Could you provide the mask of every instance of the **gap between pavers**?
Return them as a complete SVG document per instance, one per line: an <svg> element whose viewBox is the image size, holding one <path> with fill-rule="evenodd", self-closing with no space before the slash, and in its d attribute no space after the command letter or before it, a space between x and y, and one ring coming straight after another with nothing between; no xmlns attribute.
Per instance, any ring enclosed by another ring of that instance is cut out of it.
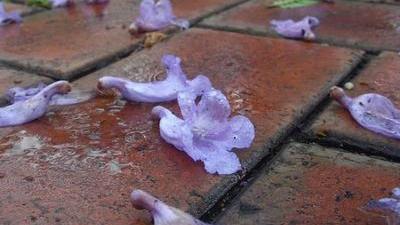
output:
<svg viewBox="0 0 400 225"><path fill-rule="evenodd" d="M399 26L398 22L400 17L400 6L381 4L375 4L350 1L337 1L333 4L327 3L320 3L310 6L291 9L267 8L267 4L272 3L272 0L267 1L261 0L254 0L207 19L201 22L199 26L246 33L253 34L267 35L277 37L278 35L270 27L270 20L288 19L299 20L306 16L312 16L316 17L320 20L320 24L315 30L317 38L316 42L328 43L332 45L345 46L351 48L357 48L370 51L380 51L384 50L393 51L400 51L400 43L397 41L400 37L400 32L396 31Z"/></svg>
<svg viewBox="0 0 400 225"><path fill-rule="evenodd" d="M254 224L333 224L366 225L385 225L387 220L375 214L366 214L360 210L370 199L378 199L389 196L392 189L398 186L400 181L400 176L398 172L400 168L400 164L393 163L355 154L346 153L341 149L326 148L313 144L290 143L285 147L272 165L261 170L259 175L248 188L227 207L224 212L218 219L217 224L243 225Z"/></svg>
<svg viewBox="0 0 400 225"><path fill-rule="evenodd" d="M244 168L243 172L230 176L213 176L205 173L202 163L193 163L186 155L160 139L158 121L152 120L150 113L155 104L132 103L105 97L99 97L83 104L52 109L46 116L34 122L0 132L1 157L0 172L6 175L0 181L0 204L8 204L6 209L0 208L0 222L5 221L16 224L32 216L41 224L52 224L56 221L69 221L73 223L108 224L142 224L150 221L149 215L131 208L128 194L134 188L141 188L153 193L169 203L199 216L204 213L251 169L266 156L277 143L326 96L331 86L339 82L357 65L363 53L359 51L306 43L200 29L190 29L148 50L143 50L101 70L78 80L73 83L75 88L88 89L95 87L99 77L106 75L117 75L141 82L164 79L164 71L160 65L162 54L175 54L182 58L183 69L191 79L199 73L209 77L215 86L226 94L232 106L233 115L242 114L251 118L257 129L255 142L249 150L237 151ZM163 105L177 112L177 106L174 101Z"/></svg>
<svg viewBox="0 0 400 225"><path fill-rule="evenodd" d="M397 139L388 138L365 129L358 125L348 112L336 102L331 102L325 110L320 115L316 117L309 127L305 129L305 133L313 140L331 143L344 144L355 146L368 153L383 155L398 161L400 158L400 143ZM395 105L400 109L400 96L398 93L398 85L400 82L399 74L400 68L400 56L395 53L384 52L374 59L351 81L355 86L353 90L347 91L350 96L355 97L362 94L369 93L377 93L385 96L392 100Z"/></svg>

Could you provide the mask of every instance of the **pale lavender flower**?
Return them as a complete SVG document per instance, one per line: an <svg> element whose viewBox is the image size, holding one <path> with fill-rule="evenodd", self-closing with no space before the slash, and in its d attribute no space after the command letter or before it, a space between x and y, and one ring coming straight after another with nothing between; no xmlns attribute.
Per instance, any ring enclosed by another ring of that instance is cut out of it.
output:
<svg viewBox="0 0 400 225"><path fill-rule="evenodd" d="M354 119L362 126L367 129L377 133L382 134L388 137L400 139L400 110L397 109L389 99L381 95L371 93L358 96L359 97L353 98L347 96L343 89L338 87L334 87L331 91L331 97L337 101L349 111Z"/></svg>
<svg viewBox="0 0 400 225"><path fill-rule="evenodd" d="M6 25L12 23L17 23L22 21L22 19L20 13L21 12L6 12L4 6L3 2L0 2L0 26Z"/></svg>
<svg viewBox="0 0 400 225"><path fill-rule="evenodd" d="M58 81L44 88L39 92L33 96L28 99L16 102L14 104L1 108L0 109L0 127L19 125L29 122L38 118L42 116L46 113L50 100L55 94L64 94L68 93L72 89L68 82L64 81Z"/></svg>
<svg viewBox="0 0 400 225"><path fill-rule="evenodd" d="M131 24L129 29L132 34L139 31L157 31L165 28L171 25L177 26L183 29L187 29L189 26L189 21L182 19L177 19L173 13L172 6L170 0L160 0L156 2L153 0L142 0L140 7L140 14L138 18Z"/></svg>
<svg viewBox="0 0 400 225"><path fill-rule="evenodd" d="M67 6L72 3L72 0L50 0L51 3L53 8L59 7L63 7Z"/></svg>
<svg viewBox="0 0 400 225"><path fill-rule="evenodd" d="M387 219L388 225L399 225L400 223L400 188L395 188L392 192L392 197L390 198L384 198L377 200L373 200L369 201L367 205L362 208L366 211L379 214L383 216Z"/></svg>
<svg viewBox="0 0 400 225"><path fill-rule="evenodd" d="M131 194L131 202L135 208L141 210L146 209L153 215L154 225L210 225L196 219L192 216L176 208L170 206L166 204L160 200L145 192L141 190L134 190Z"/></svg>
<svg viewBox="0 0 400 225"><path fill-rule="evenodd" d="M173 145L178 149L185 152L195 161L201 160L204 163L206 171L212 174L216 173L221 174L231 174L241 170L241 164L236 154L232 152L232 148L246 148L250 147L255 135L254 127L250 120L243 116L238 116L228 119L231 112L229 103L225 96L219 91L214 89L204 93L197 105L195 101L196 95L190 92L182 92L178 94L178 101L183 119L178 118L169 110L161 106L153 107L152 114L160 118L160 136L167 142Z"/></svg>
<svg viewBox="0 0 400 225"><path fill-rule="evenodd" d="M315 35L311 29L319 25L319 21L317 18L308 16L301 20L296 22L292 20L273 20L269 23L271 24L273 29L279 34L284 37L298 39L302 39L311 40L315 39Z"/></svg>
<svg viewBox="0 0 400 225"><path fill-rule="evenodd" d="M51 98L49 105L68 105L80 103L88 100L96 96L94 91L74 91L67 94L54 94ZM20 87L14 87L9 89L6 93L6 97L9 102L13 104L20 101L24 101L32 97L41 91L46 88L46 84L40 82L37 86L24 88Z"/></svg>
<svg viewBox="0 0 400 225"><path fill-rule="evenodd" d="M167 73L167 77L165 80L146 83L141 83L133 82L127 79L110 76L106 76L99 79L98 86L98 90L101 92L105 90L114 88L118 90L124 98L130 101L141 102L162 102L176 100L178 92L185 91L189 91L193 92L197 95L201 95L205 91L211 89L211 83L208 78L202 75L199 75L192 80L188 80L186 76L183 72L180 65L181 59L178 57L171 55L166 55L162 58L162 62Z"/></svg>

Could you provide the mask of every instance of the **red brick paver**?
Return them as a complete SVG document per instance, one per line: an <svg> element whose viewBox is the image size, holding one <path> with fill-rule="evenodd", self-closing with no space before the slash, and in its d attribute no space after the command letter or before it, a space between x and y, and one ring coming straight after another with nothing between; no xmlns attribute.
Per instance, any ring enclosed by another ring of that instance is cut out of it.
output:
<svg viewBox="0 0 400 225"><path fill-rule="evenodd" d="M139 36L133 37L126 31L129 25L138 14L139 0L119 0L111 1L108 5L92 6L80 3L74 7L57 9L26 17L23 24L8 26L0 29L0 60L34 70L58 79L70 79L81 73L94 68L108 60L123 55L132 51L141 39ZM174 2L176 14L194 20L204 15L233 3L239 0L215 0L199 1L186 0Z"/></svg>
<svg viewBox="0 0 400 225"><path fill-rule="evenodd" d="M129 192L134 188L142 188L159 196L173 205L194 212L197 216L237 181L238 176L219 177L206 174L201 163L193 163L186 155L167 144L160 138L158 122L151 120L150 111L154 104L128 103L124 101L98 97L92 101L76 106L63 107L53 110L44 117L32 123L2 132L0 166L0 172L5 175L0 181L0 205L6 207L0 207L0 222L14 224L35 223L42 224L53 224L57 221L72 224L149 224L148 214L132 210L128 198ZM361 52L312 44L198 29L192 29L152 48L133 55L98 72L76 81L74 86L82 88L94 87L99 76L113 74L120 75L139 81L146 81L164 77L159 62L163 53L173 53L182 57L184 70L192 77L200 73L208 75L217 89L222 89L228 96L235 112L249 116L255 124L257 131L256 139L251 150L239 152L246 171L255 165L261 158L269 153L268 148L283 135L327 93L329 88L346 74L359 59ZM171 102L166 106L176 109L176 102Z"/></svg>
<svg viewBox="0 0 400 225"><path fill-rule="evenodd" d="M11 69L9 69L5 67L0 65L0 105L5 104L5 100L4 95L7 90L12 87L16 86L20 86L24 87L29 86L36 84L40 82L44 82L46 83L51 82L51 79L49 78L38 76L28 73Z"/></svg>
<svg viewBox="0 0 400 225"><path fill-rule="evenodd" d="M352 118L348 112L336 103L331 103L327 109L319 116L308 131L311 135L316 136L322 139L356 145L362 148L369 148L382 153L393 156L400 157L400 141L385 137L367 130L359 126ZM395 53L383 53L369 64L366 69L359 74L353 81L355 88L347 93L354 97L361 94L373 92L383 95L392 100L394 104L400 107L400 96L398 92L398 85L400 81L399 73L400 69L400 56Z"/></svg>
<svg viewBox="0 0 400 225"><path fill-rule="evenodd" d="M371 199L377 199L388 196L392 188L397 187L400 181L399 169L400 165L366 157L337 151L333 149L328 149L315 145L293 143L283 150L283 154L272 165L270 170L264 169L262 173L243 195L238 198L220 219L219 224L241 225L256 224L299 224L303 225L326 224L369 225L386 225L385 219L376 215L363 213L360 208Z"/></svg>
<svg viewBox="0 0 400 225"><path fill-rule="evenodd" d="M222 13L203 22L206 25L237 30L276 35L269 25L270 21L274 19L289 19L298 20L306 16L313 16L319 18L321 23L316 30L317 40L330 43L369 50L389 50L398 51L400 48L400 42L396 41L400 39L400 32L395 30L400 26L399 22L400 18L400 7L391 5L372 4L347 1L335 1L335 4L321 3L311 6L292 9L266 8L263 0L250 2Z"/></svg>

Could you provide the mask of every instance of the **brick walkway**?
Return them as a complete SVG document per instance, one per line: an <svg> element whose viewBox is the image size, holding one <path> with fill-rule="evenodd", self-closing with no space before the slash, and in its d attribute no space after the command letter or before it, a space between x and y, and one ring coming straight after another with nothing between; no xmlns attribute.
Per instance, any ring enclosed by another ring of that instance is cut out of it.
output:
<svg viewBox="0 0 400 225"><path fill-rule="evenodd" d="M385 225L383 218L363 213L358 209L369 200L387 196L391 189L400 185L400 143L360 128L343 108L327 99L329 88L351 79L355 86L350 95L372 92L383 94L400 106L400 96L397 91L400 81L400 33L395 30L400 24L400 4L396 1L338 1L334 4L322 3L305 8L289 9L266 8L263 1L229 0L173 0L176 15L190 19L192 26L188 31L165 30L169 38L150 49L143 48L143 36L131 36L126 30L138 9L139 0L112 0L107 6L93 8L81 3L70 9L38 10L7 2L7 9L18 8L24 11L24 23L0 28L0 94L15 85L28 86L42 81L47 83L60 79L67 79L78 89L92 89L100 76L111 75L123 76L136 81L150 81L163 78L160 59L163 54L174 54L182 58L184 71L191 77L201 74L207 75L215 86L228 96L234 112L248 116L256 126L256 137L251 149L238 152L244 169L241 173L229 176L217 176L206 174L201 163L194 163L185 155L160 139L158 123L150 118L151 104L130 103L105 97L98 97L80 105L52 108L47 115L29 124L0 130L0 224L14 225L29 224L89 224L138 225L151 224L150 215L131 208L129 200L129 191L139 188L155 194L167 202L205 220L223 225L278 224L355 224ZM299 19L306 15L317 16L322 24L316 29L317 39L314 43L281 39L268 28L270 19ZM164 104L177 110L176 102ZM6 104L4 96L0 96L0 104Z"/></svg>

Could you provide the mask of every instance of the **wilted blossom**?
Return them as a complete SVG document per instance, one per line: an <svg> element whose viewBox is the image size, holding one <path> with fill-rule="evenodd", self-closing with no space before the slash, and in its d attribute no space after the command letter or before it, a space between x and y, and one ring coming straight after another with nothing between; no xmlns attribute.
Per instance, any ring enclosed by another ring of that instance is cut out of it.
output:
<svg viewBox="0 0 400 225"><path fill-rule="evenodd" d="M3 2L0 2L0 26L1 26L12 23L17 23L22 21L22 19L20 15L20 12L6 12L4 6Z"/></svg>
<svg viewBox="0 0 400 225"><path fill-rule="evenodd" d="M241 164L236 154L232 152L232 148L246 148L250 147L255 135L254 127L250 120L243 116L235 116L229 119L231 111L229 103L226 97L219 91L214 89L204 93L197 105L195 101L196 95L190 92L180 92L178 95L178 102L183 119L178 118L169 110L161 106L157 106L152 110L152 114L160 118L160 133L162 138L166 141L187 154L195 161L201 160L204 163L206 171L212 174L216 173L221 174L231 174L241 170Z"/></svg>
<svg viewBox="0 0 400 225"><path fill-rule="evenodd" d="M389 137L400 139L400 112L393 104L389 99L381 95L372 93L364 94L354 98L347 96L343 89L338 87L334 87L331 91L331 97L337 101L349 111L354 119L363 127L377 133L382 134Z"/></svg>
<svg viewBox="0 0 400 225"><path fill-rule="evenodd" d="M141 210L146 209L153 215L154 225L210 225L196 219L190 215L176 208L169 206L160 200L141 190L134 190L131 194L131 202L135 208Z"/></svg>
<svg viewBox="0 0 400 225"><path fill-rule="evenodd" d="M302 39L311 40L315 39L315 35L312 30L315 27L319 25L319 21L317 18L308 16L301 20L296 22L292 20L273 20L269 23L271 24L273 29L279 34L284 37L298 39Z"/></svg>
<svg viewBox="0 0 400 225"><path fill-rule="evenodd" d="M205 91L211 88L211 83L208 78L202 75L199 75L192 80L188 80L186 76L183 72L180 65L181 59L178 57L171 55L166 55L162 58L162 62L167 73L167 77L165 80L145 83L141 83L133 82L127 79L110 76L106 76L99 79L98 86L98 90L101 92L108 89L114 88L118 90L124 98L130 101L141 102L161 102L175 100L177 97L178 92L185 91L189 91L193 92L197 95L201 95Z"/></svg>
<svg viewBox="0 0 400 225"><path fill-rule="evenodd" d="M138 18L131 24L129 29L132 34L139 31L157 31L167 27L173 25L177 26L183 29L187 29L189 27L189 23L187 20L181 19L176 18L173 12L172 6L170 0L160 0L156 2L153 0L142 0L140 7L140 14Z"/></svg>
<svg viewBox="0 0 400 225"><path fill-rule="evenodd" d="M0 109L0 127L11 126L23 124L29 122L38 118L45 114L47 110L50 101L52 97L57 94L64 94L68 93L72 89L68 82L64 81L58 81L40 90L40 92L25 100L18 101L11 105L1 108Z"/></svg>
<svg viewBox="0 0 400 225"><path fill-rule="evenodd" d="M399 225L400 223L400 188L395 188L392 192L392 197L390 198L384 198L377 200L373 200L369 201L367 205L362 208L368 212L376 213L386 217L388 224L389 225Z"/></svg>
<svg viewBox="0 0 400 225"><path fill-rule="evenodd" d="M95 93L92 91L83 92L79 91L74 91L67 94L54 94L50 100L49 105L68 105L75 104L86 101L94 97ZM20 101L24 101L32 97L41 91L46 88L46 84L40 82L37 86L25 88L19 87L15 87L11 88L6 92L6 96L7 100L11 103L15 103Z"/></svg>

